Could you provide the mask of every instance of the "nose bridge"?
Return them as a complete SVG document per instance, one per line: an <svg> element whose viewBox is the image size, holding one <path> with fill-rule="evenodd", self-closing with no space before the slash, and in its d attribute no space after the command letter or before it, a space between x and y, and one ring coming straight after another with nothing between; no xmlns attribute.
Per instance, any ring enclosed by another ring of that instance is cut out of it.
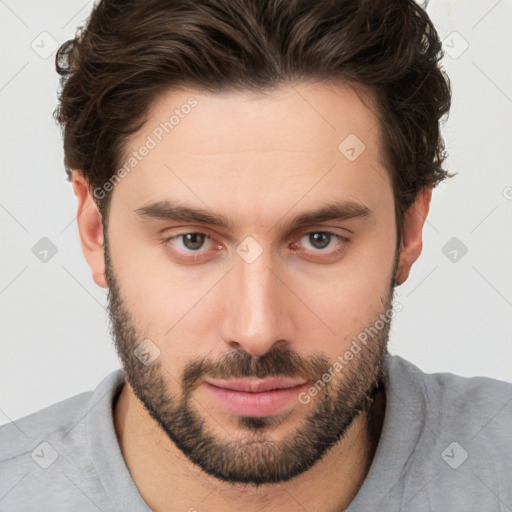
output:
<svg viewBox="0 0 512 512"><path fill-rule="evenodd" d="M270 249L265 249L254 261L237 255L231 278L233 280L232 293L226 313L227 317L224 325L223 338L226 343L242 347L248 352L255 355L260 355L268 351L275 343L290 339L291 332L285 332L289 319L285 318L285 314L282 290L279 290L279 281L274 274L275 270Z"/></svg>

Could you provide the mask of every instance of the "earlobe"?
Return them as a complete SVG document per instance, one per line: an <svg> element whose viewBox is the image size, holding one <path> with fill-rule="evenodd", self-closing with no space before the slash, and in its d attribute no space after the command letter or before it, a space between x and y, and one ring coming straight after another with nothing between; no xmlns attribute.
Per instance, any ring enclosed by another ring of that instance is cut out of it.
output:
<svg viewBox="0 0 512 512"><path fill-rule="evenodd" d="M422 252L422 231L429 209L431 199L432 189L431 187L420 190L414 202L405 213L402 242L400 250L399 263L397 272L395 285L401 285L407 280L412 266Z"/></svg>
<svg viewBox="0 0 512 512"><path fill-rule="evenodd" d="M101 215L91 194L91 190L87 181L81 172L77 171L72 171L72 183L78 204L77 213L77 221L83 254L91 269L94 281L101 287L106 288L107 284L105 273L105 263L103 241L104 241L103 226Z"/></svg>

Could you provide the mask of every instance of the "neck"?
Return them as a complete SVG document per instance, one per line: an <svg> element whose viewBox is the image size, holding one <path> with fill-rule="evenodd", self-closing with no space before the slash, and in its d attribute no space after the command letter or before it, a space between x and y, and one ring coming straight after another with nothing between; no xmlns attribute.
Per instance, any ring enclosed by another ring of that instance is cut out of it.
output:
<svg viewBox="0 0 512 512"><path fill-rule="evenodd" d="M114 416L116 432L125 461L134 482L143 498L154 512L196 511L227 512L236 509L254 510L262 505L271 510L296 511L298 507L308 510L321 510L325 512L338 512L345 509L355 497L369 470L379 439L385 408L385 395L381 385L372 405L355 419L343 438L313 467L287 482L258 486L247 484L230 484L219 480L205 473L182 453L166 435L137 399L129 385L125 384L115 405Z"/></svg>

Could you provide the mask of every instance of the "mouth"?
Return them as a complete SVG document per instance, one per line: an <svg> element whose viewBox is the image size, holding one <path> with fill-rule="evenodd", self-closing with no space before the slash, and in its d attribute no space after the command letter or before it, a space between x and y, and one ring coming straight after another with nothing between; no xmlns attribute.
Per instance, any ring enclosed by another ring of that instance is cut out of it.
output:
<svg viewBox="0 0 512 512"><path fill-rule="evenodd" d="M203 385L212 397L231 413L238 416L249 416L258 417L271 416L281 412L295 402L297 404L297 396L309 386L309 381L285 378L270 378L268 379L247 379L225 380L213 380L203 381Z"/></svg>

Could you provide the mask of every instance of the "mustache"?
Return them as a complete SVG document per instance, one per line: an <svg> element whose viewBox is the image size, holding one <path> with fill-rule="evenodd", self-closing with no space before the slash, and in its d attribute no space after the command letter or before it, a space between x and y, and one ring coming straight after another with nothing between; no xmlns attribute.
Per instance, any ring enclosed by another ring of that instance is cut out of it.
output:
<svg viewBox="0 0 512 512"><path fill-rule="evenodd" d="M182 375L181 385L186 395L194 390L200 380L207 377L216 379L247 378L251 377L256 378L279 377L302 378L309 381L315 381L328 371L331 366L326 356L322 354L315 354L304 357L286 348L275 348L260 356L251 355L244 351L235 351L229 353L219 361L215 361L210 358L196 358L187 365Z"/></svg>

